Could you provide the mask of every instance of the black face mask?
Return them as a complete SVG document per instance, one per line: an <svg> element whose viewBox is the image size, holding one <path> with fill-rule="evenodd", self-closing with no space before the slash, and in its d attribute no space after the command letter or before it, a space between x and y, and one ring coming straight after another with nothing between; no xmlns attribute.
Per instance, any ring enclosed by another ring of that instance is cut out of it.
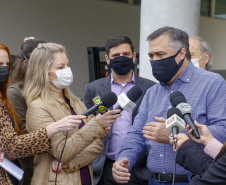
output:
<svg viewBox="0 0 226 185"><path fill-rule="evenodd" d="M9 75L9 69L11 69L7 66L0 66L0 88L8 81Z"/></svg>
<svg viewBox="0 0 226 185"><path fill-rule="evenodd" d="M177 64L175 60L175 59L178 54L181 50L181 48L175 55L159 60L155 60L151 61L151 63L153 75L157 80L166 84L172 79L179 70L181 67L183 63L184 59L179 62L181 63Z"/></svg>
<svg viewBox="0 0 226 185"><path fill-rule="evenodd" d="M119 56L121 57L117 57L113 59L110 59L110 66L114 71L116 74L120 75L124 75L128 74L131 70L133 66L133 58L123 57L125 56Z"/></svg>

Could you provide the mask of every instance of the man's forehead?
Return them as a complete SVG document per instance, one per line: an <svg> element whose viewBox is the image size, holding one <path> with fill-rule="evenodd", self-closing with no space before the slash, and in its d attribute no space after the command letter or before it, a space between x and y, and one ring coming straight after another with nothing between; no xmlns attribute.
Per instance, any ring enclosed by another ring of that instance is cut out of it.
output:
<svg viewBox="0 0 226 185"><path fill-rule="evenodd" d="M193 38L189 38L189 49L190 51L195 53L200 52L201 52L200 43L199 41Z"/></svg>
<svg viewBox="0 0 226 185"><path fill-rule="evenodd" d="M128 52L132 52L132 50L129 44L128 43L125 43L121 44L117 46L111 48L109 52L111 54L115 53Z"/></svg>
<svg viewBox="0 0 226 185"><path fill-rule="evenodd" d="M192 38L189 38L189 43L190 47L194 46L198 46L199 48L200 44L200 41L196 39Z"/></svg>

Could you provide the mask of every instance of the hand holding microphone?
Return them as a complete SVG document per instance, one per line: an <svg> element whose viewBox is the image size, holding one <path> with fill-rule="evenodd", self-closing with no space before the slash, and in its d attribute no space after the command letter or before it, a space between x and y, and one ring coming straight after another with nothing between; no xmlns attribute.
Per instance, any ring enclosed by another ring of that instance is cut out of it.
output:
<svg viewBox="0 0 226 185"><path fill-rule="evenodd" d="M177 151L183 143L188 140L189 140L189 137L184 133L180 133L176 135L174 135L174 141L172 138L173 147L173 149L175 152L177 147ZM176 139L177 142L175 142Z"/></svg>
<svg viewBox="0 0 226 185"><path fill-rule="evenodd" d="M183 119L182 120L182 115L181 111L177 108L175 107L173 107L169 109L167 113L167 120L165 121L166 125L166 128L174 134L172 135L175 135L182 131L185 127L185 123ZM177 145L176 138L174 141L175 146Z"/></svg>
<svg viewBox="0 0 226 185"><path fill-rule="evenodd" d="M118 108L117 110L112 110L105 113L103 115L99 114L96 117L97 122L103 127L106 128L104 127L108 127L110 126L114 123L115 123L117 118L121 117L120 111L121 112Z"/></svg>
<svg viewBox="0 0 226 185"><path fill-rule="evenodd" d="M196 139L192 133L192 130L189 130L189 127L186 127L187 130L191 139L198 143L202 144L206 146L210 140L214 139L214 138L211 133L207 126L205 125L200 124L196 121L194 121L194 123L197 128L200 135L200 138L198 139Z"/></svg>
<svg viewBox="0 0 226 185"><path fill-rule="evenodd" d="M175 91L171 93L170 97L170 101L173 107L177 107L181 112L183 116L183 117L186 122L190 127L191 130L192 128L192 133L195 137L197 139L201 138L200 137L198 130L193 121L191 117L191 113L192 111L191 107L187 102L184 96L181 92L177 91Z"/></svg>

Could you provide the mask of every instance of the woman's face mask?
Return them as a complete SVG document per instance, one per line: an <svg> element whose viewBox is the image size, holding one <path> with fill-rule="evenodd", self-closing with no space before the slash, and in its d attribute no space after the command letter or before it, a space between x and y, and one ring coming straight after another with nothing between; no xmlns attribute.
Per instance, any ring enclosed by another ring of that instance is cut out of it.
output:
<svg viewBox="0 0 226 185"><path fill-rule="evenodd" d="M57 79L57 80L50 81L56 86L54 87L57 87L59 89L63 89L70 86L73 81L73 74L70 67L67 67L67 68L59 70L55 71L57 72L49 71L50 72L56 73Z"/></svg>
<svg viewBox="0 0 226 185"><path fill-rule="evenodd" d="M10 68L7 66L0 66L0 88L6 83L7 83L9 76L9 72Z"/></svg>

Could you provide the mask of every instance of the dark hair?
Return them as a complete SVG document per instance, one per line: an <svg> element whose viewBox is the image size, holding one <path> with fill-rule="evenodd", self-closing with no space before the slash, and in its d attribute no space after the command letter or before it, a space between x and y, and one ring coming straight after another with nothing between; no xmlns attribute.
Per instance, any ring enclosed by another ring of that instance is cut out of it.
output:
<svg viewBox="0 0 226 185"><path fill-rule="evenodd" d="M163 27L159 29L150 34L147 38L147 41L151 41L154 40L160 36L165 35L169 35L169 41L168 45L172 48L173 48L175 53L181 48L185 48L186 50L186 57L190 62L191 57L189 49L189 42L188 38L189 38L187 33L179 29L172 27Z"/></svg>
<svg viewBox="0 0 226 185"><path fill-rule="evenodd" d="M130 38L126 36L118 35L114 35L112 36L107 40L105 48L106 48L106 54L109 56L110 49L117 46L122 44L125 43L129 44L131 48L132 52L134 52L134 47L132 42Z"/></svg>
<svg viewBox="0 0 226 185"><path fill-rule="evenodd" d="M13 82L14 83L18 83L20 88L23 88L25 79L26 71L27 70L23 63L24 60L29 60L31 54L33 50L37 47L38 43L45 43L47 42L41 39L30 39L28 40L27 40L21 44L20 51L17 57L16 64L16 68L14 73Z"/></svg>

